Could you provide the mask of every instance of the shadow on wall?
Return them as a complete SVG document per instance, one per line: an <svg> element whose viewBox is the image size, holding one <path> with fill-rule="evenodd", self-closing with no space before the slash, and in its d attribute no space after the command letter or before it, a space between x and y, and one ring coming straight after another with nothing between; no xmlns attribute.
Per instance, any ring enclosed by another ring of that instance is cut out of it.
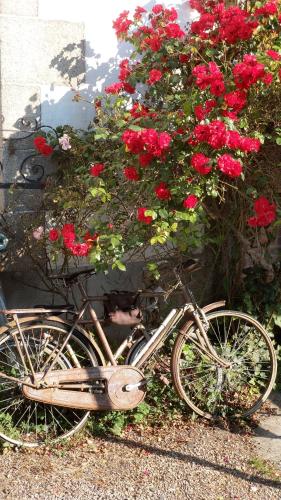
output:
<svg viewBox="0 0 281 500"><path fill-rule="evenodd" d="M102 55L96 51L89 41L84 39L77 43L71 43L65 46L50 62L49 68L54 68L69 87L69 91L66 90L66 86L48 85L42 86L41 95L41 106L33 105L37 96L32 96L25 110L27 116L41 117L43 123L54 126L69 124L77 128L86 128L94 117L94 109L92 103L95 98L104 92L105 87L118 80L118 67L121 60L130 56L133 49L129 43L119 42L117 46L116 54L105 61L102 60ZM170 4L178 10L180 22L184 26L190 17L190 10L188 2L177 1ZM72 102L76 91L88 102ZM143 6L149 13L156 1L152 0Z"/></svg>

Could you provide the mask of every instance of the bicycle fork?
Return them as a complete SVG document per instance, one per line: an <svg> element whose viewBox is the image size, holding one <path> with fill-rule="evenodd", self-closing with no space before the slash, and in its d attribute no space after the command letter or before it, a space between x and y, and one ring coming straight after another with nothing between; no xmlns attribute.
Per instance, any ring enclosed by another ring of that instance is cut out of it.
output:
<svg viewBox="0 0 281 500"><path fill-rule="evenodd" d="M197 337L200 349L214 361L218 363L222 368L230 368L231 365L232 364L220 357L218 355L209 340L203 322L201 321L199 313L194 309L192 315L196 324L198 328L195 332ZM203 318L205 325L208 326L208 320L203 311L200 312ZM185 334L184 328L180 331ZM193 340L194 344L198 344Z"/></svg>

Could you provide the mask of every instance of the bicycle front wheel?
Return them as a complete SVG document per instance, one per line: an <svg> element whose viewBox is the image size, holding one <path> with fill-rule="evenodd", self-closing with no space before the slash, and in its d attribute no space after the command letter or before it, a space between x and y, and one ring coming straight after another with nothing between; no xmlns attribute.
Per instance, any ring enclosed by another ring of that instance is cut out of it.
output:
<svg viewBox="0 0 281 500"><path fill-rule="evenodd" d="M0 438L18 446L34 447L42 444L46 444L67 438L82 428L88 417L89 411L66 408L50 404L46 404L26 399L22 391L21 382L16 382L5 377L5 375L17 378L23 381L26 376L29 363L23 348L24 342L34 369L37 372L44 371L58 352L69 332L70 326L53 322L38 323L34 322L30 324L21 324L22 338L17 329L11 330L7 329L0 337ZM55 370L63 370L98 365L98 359L90 343L82 333L75 330L60 354L53 368ZM20 346L21 354L17 347Z"/></svg>
<svg viewBox="0 0 281 500"><path fill-rule="evenodd" d="M224 368L209 355L207 350L203 348L198 341L197 332L198 326L193 323L185 334L180 334L175 343L172 358L172 374L175 387L179 395L195 413L207 418L226 417L245 417L254 413L267 398L273 386L276 377L277 363L274 348L269 336L261 324L247 314L233 311L218 311L207 315L209 325L207 335L218 356L229 363L229 367Z"/></svg>

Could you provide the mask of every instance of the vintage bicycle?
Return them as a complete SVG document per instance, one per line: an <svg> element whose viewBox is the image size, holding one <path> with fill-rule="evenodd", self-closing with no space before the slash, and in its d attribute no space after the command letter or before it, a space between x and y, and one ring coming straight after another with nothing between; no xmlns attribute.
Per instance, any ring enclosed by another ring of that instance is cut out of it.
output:
<svg viewBox="0 0 281 500"><path fill-rule="evenodd" d="M52 276L68 289L77 285L81 295L81 304L77 309L70 305L49 305L25 309L4 309L0 311L7 318L7 324L0 329L0 437L14 445L32 447L70 437L85 424L91 411L108 410L128 410L134 408L144 400L150 375L150 361L156 356L167 340L173 343L170 367L171 376L177 393L192 411L208 419L220 416L246 417L255 412L267 398L275 381L277 363L273 344L268 334L257 320L242 312L225 310L223 300L199 308L190 288L183 277L199 268L200 264L197 260L191 259L172 268L176 281L174 287L182 292L183 299L180 305L172 308L159 324L150 329L148 318L163 293L144 290L133 293L129 308L124 307L118 320L118 310L109 315L109 322L115 319L122 323L127 313L129 333L114 352L110 346L104 328L93 304L100 302L107 303L111 296L89 296L86 291L84 280L93 276L96 272L92 269Z"/></svg>

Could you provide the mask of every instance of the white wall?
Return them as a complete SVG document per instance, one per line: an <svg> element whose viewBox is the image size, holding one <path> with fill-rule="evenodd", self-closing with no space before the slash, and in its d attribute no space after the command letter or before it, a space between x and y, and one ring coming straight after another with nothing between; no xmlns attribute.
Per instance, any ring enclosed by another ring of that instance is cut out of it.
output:
<svg viewBox="0 0 281 500"><path fill-rule="evenodd" d="M130 49L127 44L118 42L112 24L121 12L125 10L134 11L135 7L139 5L150 10L155 3L161 3L167 7L173 6L180 12L180 21L183 26L192 16L187 0L163 0L158 2L145 0L104 0L100 2L93 0L81 0L77 3L66 0L38 0L38 14L40 19L47 21L61 20L84 24L85 39L87 43L86 52L86 70L85 83L78 86L84 97L90 100L108 84L117 80L117 65L119 60L125 57ZM42 123L54 126L67 123L81 128L86 127L93 116L93 110L91 105L86 103L76 103L72 101L73 94L68 86L49 83L41 86L41 94L42 98L41 113Z"/></svg>

